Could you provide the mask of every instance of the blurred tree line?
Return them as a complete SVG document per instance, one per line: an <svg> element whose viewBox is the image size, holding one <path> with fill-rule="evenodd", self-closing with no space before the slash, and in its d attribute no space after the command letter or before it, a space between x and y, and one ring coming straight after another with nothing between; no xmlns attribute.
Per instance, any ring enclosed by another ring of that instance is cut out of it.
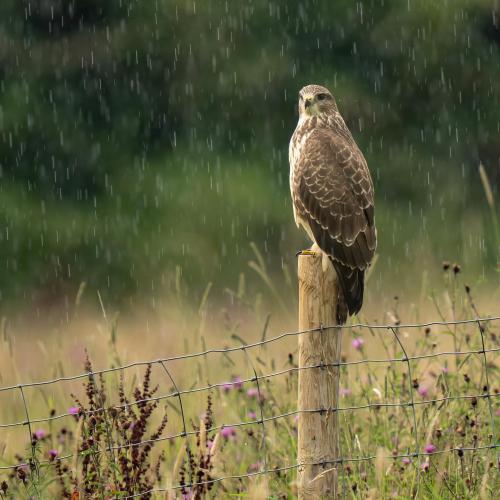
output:
<svg viewBox="0 0 500 500"><path fill-rule="evenodd" d="M411 244L412 238L431 248L428 252L494 262L497 250L487 231L488 221L477 168L483 162L496 195L500 181L500 6L495 0L365 0L276 0L208 1L154 0L1 0L0 17L0 302L62 296L85 281L111 298L154 295L177 280L179 272L202 288L218 275L229 282L244 266L252 239L272 259L291 256L303 241L293 228L288 193L287 144L296 122L296 93L305 83L327 84L338 98L340 109L368 159L376 184L381 252L387 270L398 272L399 264L425 251Z"/></svg>

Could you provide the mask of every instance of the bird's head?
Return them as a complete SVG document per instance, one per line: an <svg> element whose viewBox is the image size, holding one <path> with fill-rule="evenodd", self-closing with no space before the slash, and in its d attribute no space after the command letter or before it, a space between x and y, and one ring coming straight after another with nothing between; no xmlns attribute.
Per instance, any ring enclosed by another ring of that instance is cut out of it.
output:
<svg viewBox="0 0 500 500"><path fill-rule="evenodd" d="M308 116L329 115L338 110L335 100L328 89L319 85L307 85L300 90L299 95L299 117Z"/></svg>

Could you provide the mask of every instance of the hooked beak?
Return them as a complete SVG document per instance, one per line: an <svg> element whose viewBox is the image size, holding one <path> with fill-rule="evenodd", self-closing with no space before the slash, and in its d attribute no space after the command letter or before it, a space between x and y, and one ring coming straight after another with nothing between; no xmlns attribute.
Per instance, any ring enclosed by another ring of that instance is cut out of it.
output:
<svg viewBox="0 0 500 500"><path fill-rule="evenodd" d="M312 97L308 97L310 96L304 98L304 105L305 109L309 108L312 104Z"/></svg>

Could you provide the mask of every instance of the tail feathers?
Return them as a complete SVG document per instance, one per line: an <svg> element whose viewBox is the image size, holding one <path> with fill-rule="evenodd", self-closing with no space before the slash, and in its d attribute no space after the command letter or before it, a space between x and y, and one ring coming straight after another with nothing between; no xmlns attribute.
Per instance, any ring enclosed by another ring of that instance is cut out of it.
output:
<svg viewBox="0 0 500 500"><path fill-rule="evenodd" d="M339 280L341 292L339 296L337 307L337 319L339 323L344 324L348 315L352 315L358 313L362 307L364 287L364 270L352 269L333 259L330 259L336 271Z"/></svg>
<svg viewBox="0 0 500 500"><path fill-rule="evenodd" d="M338 293L337 303L336 307L336 319L338 325L343 325L346 323L349 313L347 304L344 299L344 295L341 288Z"/></svg>

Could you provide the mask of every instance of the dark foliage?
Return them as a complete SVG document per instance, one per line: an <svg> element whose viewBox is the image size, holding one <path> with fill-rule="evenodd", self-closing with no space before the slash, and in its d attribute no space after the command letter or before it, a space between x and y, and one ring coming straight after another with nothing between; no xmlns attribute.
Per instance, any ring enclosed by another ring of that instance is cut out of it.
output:
<svg viewBox="0 0 500 500"><path fill-rule="evenodd" d="M86 405L77 400L80 409L81 429L81 442L78 446L78 452L81 456L81 468L70 472L62 470L58 461L56 461L57 472L64 497L70 498L71 492L80 492L86 498L100 498L103 494L107 495L112 494L129 495L150 490L159 479L158 473L163 454L153 462L150 453L157 439L161 437L167 423L167 413L162 419L158 427L152 432L148 431L153 413L158 405L158 401L149 401L156 392L157 387L151 388L151 365L148 365L141 387L135 387L132 405L125 395L123 378L121 378L118 389L120 405L103 410L107 399L107 391L101 374L97 383L94 375L90 375L86 387ZM92 373L92 366L88 358L84 369ZM145 493L141 498L150 498L150 494ZM81 484L77 478L81 476Z"/></svg>
<svg viewBox="0 0 500 500"><path fill-rule="evenodd" d="M246 264L248 240L265 241L270 253L278 253L292 219L286 204L287 144L295 123L296 95L302 84L316 82L328 85L337 97L341 110L368 159L376 184L377 206L391 212L390 222L379 217L381 245L401 260L410 260L391 239L410 239L392 215L410 212L409 219L428 216L441 254L443 245L453 249L463 246L462 234L442 219L458 220L462 212L478 205L482 193L477 174L479 161L483 163L496 191L499 184L500 47L498 5L482 0L427 1L373 0L273 0L215 1L203 2L116 0L1 0L0 5L0 180L2 187L0 209L0 257L3 263L0 304L11 298L40 302L60 299L85 281L114 299L161 288L171 278L169 272L176 264L189 267L199 288L220 275L222 264L229 277ZM258 169L257 181L245 176Z"/></svg>

